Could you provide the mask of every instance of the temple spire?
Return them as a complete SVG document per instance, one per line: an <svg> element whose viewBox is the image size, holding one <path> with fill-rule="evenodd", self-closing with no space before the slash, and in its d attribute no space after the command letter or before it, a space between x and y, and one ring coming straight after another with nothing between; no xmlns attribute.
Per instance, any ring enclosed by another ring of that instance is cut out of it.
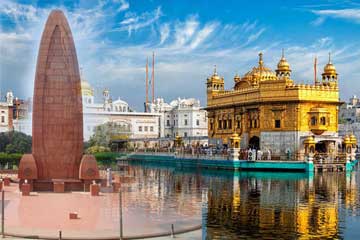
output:
<svg viewBox="0 0 360 240"><path fill-rule="evenodd" d="M318 85L317 74L317 57L315 54L314 63L314 81L315 85Z"/></svg>
<svg viewBox="0 0 360 240"><path fill-rule="evenodd" d="M263 54L261 51L259 54L259 67L262 67L263 65Z"/></svg>

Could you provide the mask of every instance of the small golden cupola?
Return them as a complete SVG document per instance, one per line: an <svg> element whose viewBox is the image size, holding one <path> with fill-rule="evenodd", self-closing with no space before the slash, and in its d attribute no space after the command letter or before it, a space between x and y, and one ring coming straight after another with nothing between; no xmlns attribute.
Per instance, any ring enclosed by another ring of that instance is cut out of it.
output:
<svg viewBox="0 0 360 240"><path fill-rule="evenodd" d="M224 90L224 78L219 76L217 72L216 65L214 67L214 72L211 76L207 78L207 87L208 91L219 91Z"/></svg>
<svg viewBox="0 0 360 240"><path fill-rule="evenodd" d="M323 84L329 85L332 86L337 84L338 76L336 69L331 60L331 55L329 52L329 60L327 64L326 64L324 68L324 72L322 74L322 78Z"/></svg>
<svg viewBox="0 0 360 240"><path fill-rule="evenodd" d="M238 74L237 72L235 76L234 75L234 80L235 84L241 80L241 78Z"/></svg>
<svg viewBox="0 0 360 240"><path fill-rule="evenodd" d="M291 71L290 66L285 57L284 56L284 49L282 49L282 56L277 66L276 75L279 77L283 77L290 78Z"/></svg>
<svg viewBox="0 0 360 240"><path fill-rule="evenodd" d="M253 67L253 69L245 74L241 80L242 82L245 81L246 81L253 86L258 86L259 83L263 81L273 80L277 80L277 77L275 72L274 72L269 68L264 65L263 58L263 54L261 53L259 53L259 58L258 65L257 67Z"/></svg>

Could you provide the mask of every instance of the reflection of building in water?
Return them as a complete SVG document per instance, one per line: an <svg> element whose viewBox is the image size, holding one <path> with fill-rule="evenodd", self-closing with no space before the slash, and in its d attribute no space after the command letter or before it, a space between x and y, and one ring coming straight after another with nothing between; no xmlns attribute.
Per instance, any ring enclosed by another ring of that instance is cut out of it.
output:
<svg viewBox="0 0 360 240"><path fill-rule="evenodd" d="M214 177L210 179L208 195L207 239L214 239L218 237L219 232L233 240L242 236L268 238L295 239L307 239L311 238L328 239L339 238L340 234L339 230L340 214L338 209L343 201L348 208L352 208L358 203L355 179L343 174L333 173L335 174L319 175L314 179L310 178L291 179L278 177L261 178L244 176L235 177L226 181Z"/></svg>
<svg viewBox="0 0 360 240"><path fill-rule="evenodd" d="M339 99L338 76L329 56L329 61L324 68L321 81L315 80L314 84L295 84L291 77L291 67L283 55L275 72L265 66L262 53L260 52L258 66L254 67L242 77L235 75L234 80L234 90L224 90L224 78L219 76L216 70L207 80L207 101L209 138L227 144L231 135L235 132L242 137L242 148L252 147L264 149L272 149L276 154L286 153L287 149L294 153L304 153L304 140L310 136L314 136L316 143L319 143L318 151L327 151L328 145L333 144L337 147L341 140L338 136L338 107L340 103Z"/></svg>
<svg viewBox="0 0 360 240"><path fill-rule="evenodd" d="M137 198L141 199L145 199L148 205L149 211L158 213L167 211L167 209L175 210L175 212L182 213L186 222L188 217L201 219L201 211L202 189L201 187L202 183L199 175L195 174L179 172L164 168L165 169L156 168L131 166L130 173L134 176L136 184L132 186L134 191L138 192Z"/></svg>
<svg viewBox="0 0 360 240"><path fill-rule="evenodd" d="M345 204L346 208L351 209L355 214L357 206L358 202L358 187L356 183L356 172L347 172L346 175L346 180L345 197Z"/></svg>

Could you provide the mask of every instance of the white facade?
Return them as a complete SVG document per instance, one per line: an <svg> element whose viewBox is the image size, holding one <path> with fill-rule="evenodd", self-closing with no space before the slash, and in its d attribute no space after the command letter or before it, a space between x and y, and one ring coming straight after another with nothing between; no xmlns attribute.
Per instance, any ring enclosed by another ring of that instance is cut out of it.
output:
<svg viewBox="0 0 360 240"><path fill-rule="evenodd" d="M127 102L119 98L114 101L111 98L109 89L104 89L102 96L102 103L95 103L94 98L94 91L88 82L83 79L81 83L82 89L83 108L84 130L84 140L87 142L94 133L97 126L109 122L117 124L122 130L119 135L127 136L131 139L154 139L160 137L160 114L156 113L151 113L133 112Z"/></svg>
<svg viewBox="0 0 360 240"><path fill-rule="evenodd" d="M345 103L340 107L339 114L339 121L338 130L339 136L343 136L353 134L355 135L357 139L360 139L360 99L355 95L353 95L349 100L349 102Z"/></svg>
<svg viewBox="0 0 360 240"><path fill-rule="evenodd" d="M359 98L355 95L353 95L353 97L349 99L349 101L348 103L344 103L340 108L339 113L339 118L341 121L339 122L347 122L351 123L360 122L360 102Z"/></svg>
<svg viewBox="0 0 360 240"><path fill-rule="evenodd" d="M0 103L0 132L6 132L11 130L10 123L9 125L11 118L10 120L9 112L11 109L7 103L1 102Z"/></svg>
<svg viewBox="0 0 360 240"><path fill-rule="evenodd" d="M9 131L13 129L13 118L12 120L13 113L12 115L13 107L13 94L10 90L6 95L6 101L4 102L0 102L0 132L5 132Z"/></svg>
<svg viewBox="0 0 360 240"><path fill-rule="evenodd" d="M164 99L158 97L153 104L150 104L150 111L153 113L161 113L161 131L160 136L170 138L177 136L178 135L184 138L207 138L208 134L207 127L207 114L206 110L201 109L200 102L199 100L193 98L185 99L178 98L177 100L173 100L170 104L164 102Z"/></svg>

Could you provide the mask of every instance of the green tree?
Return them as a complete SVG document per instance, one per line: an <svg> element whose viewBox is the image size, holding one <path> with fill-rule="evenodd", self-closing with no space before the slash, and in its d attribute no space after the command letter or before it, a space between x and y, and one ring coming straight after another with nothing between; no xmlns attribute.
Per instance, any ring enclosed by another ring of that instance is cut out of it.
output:
<svg viewBox="0 0 360 240"><path fill-rule="evenodd" d="M25 134L21 132L13 131L8 132L0 133L0 152L13 153L29 153L31 152L32 142L32 137Z"/></svg>
<svg viewBox="0 0 360 240"><path fill-rule="evenodd" d="M111 143L112 140L117 139L126 139L129 137L130 133L130 126L125 124L120 124L112 122L108 122L103 124L96 127L94 133L91 137L89 141L89 147L98 146L106 147L110 147Z"/></svg>

